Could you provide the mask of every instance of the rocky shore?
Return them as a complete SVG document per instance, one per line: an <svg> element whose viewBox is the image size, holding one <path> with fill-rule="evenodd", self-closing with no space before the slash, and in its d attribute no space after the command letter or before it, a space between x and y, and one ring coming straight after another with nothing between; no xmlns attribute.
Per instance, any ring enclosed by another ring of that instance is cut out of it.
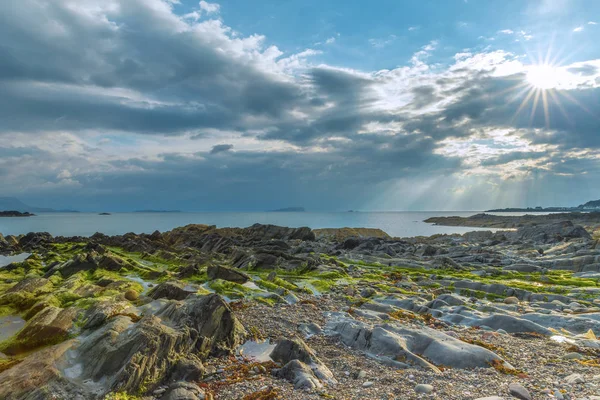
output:
<svg viewBox="0 0 600 400"><path fill-rule="evenodd" d="M233 399L258 400L281 399L541 399L600 400L600 296L600 249L597 232L599 215L556 214L552 216L518 217L477 216L465 219L436 219L435 223L512 229L414 238L391 238L384 231L369 229L313 229L257 225L247 228L219 228L203 225L190 225L161 233L82 237L54 237L46 233L0 237L0 255L30 254L25 260L0 266L0 399L158 399L162 400Z"/></svg>
<svg viewBox="0 0 600 400"><path fill-rule="evenodd" d="M0 217L27 217L34 216L36 215L28 212L10 211L0 211Z"/></svg>

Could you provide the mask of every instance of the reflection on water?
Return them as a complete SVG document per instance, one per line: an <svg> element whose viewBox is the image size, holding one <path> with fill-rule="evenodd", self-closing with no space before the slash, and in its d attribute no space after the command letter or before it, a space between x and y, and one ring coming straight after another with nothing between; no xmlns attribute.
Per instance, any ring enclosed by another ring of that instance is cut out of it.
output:
<svg viewBox="0 0 600 400"><path fill-rule="evenodd" d="M0 268L10 264L14 262L22 262L30 256L30 253L22 253L18 254L9 256L4 256L0 255Z"/></svg>
<svg viewBox="0 0 600 400"><path fill-rule="evenodd" d="M276 344L271 344L269 338L268 340L257 342L259 341L247 341L237 349L237 354L256 361L261 362L271 361L270 355Z"/></svg>
<svg viewBox="0 0 600 400"><path fill-rule="evenodd" d="M18 316L10 315L8 316L0 317L0 341L2 341L9 338L19 331L25 324L25 320Z"/></svg>

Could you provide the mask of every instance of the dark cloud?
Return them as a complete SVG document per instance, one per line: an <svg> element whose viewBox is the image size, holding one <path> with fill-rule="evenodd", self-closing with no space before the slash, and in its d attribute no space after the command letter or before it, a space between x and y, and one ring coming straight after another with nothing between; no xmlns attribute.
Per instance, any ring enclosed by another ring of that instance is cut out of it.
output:
<svg viewBox="0 0 600 400"><path fill-rule="evenodd" d="M233 149L234 145L230 144L220 144L212 147L210 154L215 154L229 151Z"/></svg>

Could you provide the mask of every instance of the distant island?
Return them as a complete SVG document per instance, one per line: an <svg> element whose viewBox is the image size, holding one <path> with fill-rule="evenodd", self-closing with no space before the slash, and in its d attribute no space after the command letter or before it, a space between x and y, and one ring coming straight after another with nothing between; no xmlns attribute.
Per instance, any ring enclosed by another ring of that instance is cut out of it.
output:
<svg viewBox="0 0 600 400"><path fill-rule="evenodd" d="M271 212L304 212L306 211L304 207L289 207L285 208L278 209L272 210L269 211Z"/></svg>
<svg viewBox="0 0 600 400"><path fill-rule="evenodd" d="M79 212L74 210L60 210L49 208L31 206L23 202L16 198L12 197L0 197L0 210L17 211L23 213L34 213L57 212L62 212L66 213Z"/></svg>
<svg viewBox="0 0 600 400"><path fill-rule="evenodd" d="M102 213L97 214L103 216L108 216L112 214L106 212L102 212Z"/></svg>
<svg viewBox="0 0 600 400"><path fill-rule="evenodd" d="M593 211L600 211L600 200L594 200L578 206L576 207L547 207L545 208L540 206L532 208L533 207L521 208L513 208L493 209L485 211L487 212L570 212Z"/></svg>
<svg viewBox="0 0 600 400"><path fill-rule="evenodd" d="M0 217L27 217L34 216L36 215L28 212L21 212L13 210L9 211L0 211Z"/></svg>
<svg viewBox="0 0 600 400"><path fill-rule="evenodd" d="M179 213L182 211L178 210L159 210L150 209L146 210L137 210L133 212L140 213Z"/></svg>

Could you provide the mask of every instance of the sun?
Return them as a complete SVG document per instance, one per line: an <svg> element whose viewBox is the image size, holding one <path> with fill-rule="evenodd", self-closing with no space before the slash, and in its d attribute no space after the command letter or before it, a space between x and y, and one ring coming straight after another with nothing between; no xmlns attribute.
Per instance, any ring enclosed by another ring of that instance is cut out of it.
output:
<svg viewBox="0 0 600 400"><path fill-rule="evenodd" d="M527 68L526 81L535 88L545 90L557 88L561 83L561 71L557 68L550 65L540 64L542 65L532 65Z"/></svg>

